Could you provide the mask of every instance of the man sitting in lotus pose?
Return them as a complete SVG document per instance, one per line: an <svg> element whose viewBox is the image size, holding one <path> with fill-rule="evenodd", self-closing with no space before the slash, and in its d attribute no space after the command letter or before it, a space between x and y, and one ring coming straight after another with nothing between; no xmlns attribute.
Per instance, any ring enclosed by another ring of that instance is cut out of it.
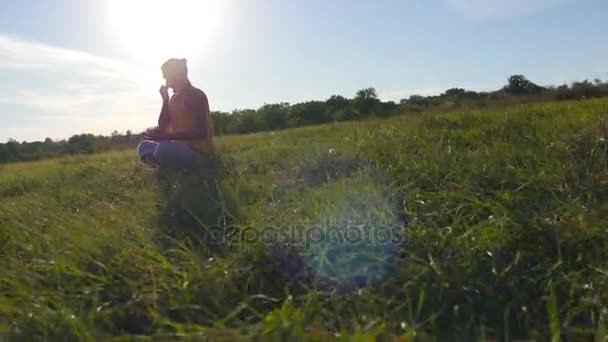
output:
<svg viewBox="0 0 608 342"><path fill-rule="evenodd" d="M214 152L213 137L213 130L207 96L203 91L193 86L189 81L186 59L171 59L163 64L161 68L166 84L160 87L159 91L163 102L161 111L158 121L158 127L152 129L145 133L145 140L140 143L137 149L140 159L146 164L163 169L178 169L188 166L205 159L204 157ZM168 88L173 88L173 95L169 97Z"/></svg>

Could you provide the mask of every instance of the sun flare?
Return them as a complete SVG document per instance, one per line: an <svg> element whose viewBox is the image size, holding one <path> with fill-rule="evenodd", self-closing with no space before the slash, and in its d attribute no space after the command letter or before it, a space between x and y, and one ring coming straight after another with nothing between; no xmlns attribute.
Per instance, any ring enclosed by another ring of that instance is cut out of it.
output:
<svg viewBox="0 0 608 342"><path fill-rule="evenodd" d="M111 0L108 7L110 23L120 42L123 46L138 62L146 64L158 64L171 57L178 57L193 58L202 53L214 36L220 19L220 0Z"/></svg>

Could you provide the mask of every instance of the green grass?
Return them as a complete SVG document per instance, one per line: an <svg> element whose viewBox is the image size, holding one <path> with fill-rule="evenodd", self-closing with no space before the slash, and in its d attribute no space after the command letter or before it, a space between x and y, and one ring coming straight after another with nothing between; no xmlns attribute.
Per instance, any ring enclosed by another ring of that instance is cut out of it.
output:
<svg viewBox="0 0 608 342"><path fill-rule="evenodd" d="M504 340L536 339L606 340L608 332L608 99L515 106L504 109L414 116L319 126L279 132L218 138L220 154L205 175L164 176L140 166L133 150L0 166L0 339L5 340L205 339L306 340Z"/></svg>

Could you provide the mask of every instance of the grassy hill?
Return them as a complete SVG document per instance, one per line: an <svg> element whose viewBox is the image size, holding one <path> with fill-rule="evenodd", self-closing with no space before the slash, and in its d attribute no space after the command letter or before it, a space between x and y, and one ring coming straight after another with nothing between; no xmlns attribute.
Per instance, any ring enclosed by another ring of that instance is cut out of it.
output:
<svg viewBox="0 0 608 342"><path fill-rule="evenodd" d="M437 339L604 339L608 337L608 99L584 101L512 106L504 109L414 116L337 124L218 139L220 154L201 175L160 175L139 165L134 150L0 166L0 340L99 340L115 337L170 339L347 340Z"/></svg>

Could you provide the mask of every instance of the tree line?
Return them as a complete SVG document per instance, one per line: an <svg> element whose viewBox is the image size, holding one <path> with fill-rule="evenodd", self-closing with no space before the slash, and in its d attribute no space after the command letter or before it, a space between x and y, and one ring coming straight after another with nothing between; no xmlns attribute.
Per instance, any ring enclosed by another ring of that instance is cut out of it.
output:
<svg viewBox="0 0 608 342"><path fill-rule="evenodd" d="M385 102L380 100L375 88L367 88L358 91L352 99L339 95L334 95L324 101L310 101L291 105L287 103L267 104L256 110L235 110L231 113L225 112L213 112L215 133L220 134L238 134L277 130L302 126L342 121L357 120L373 117L384 117L436 110L448 110L462 108L475 108L487 106L495 106L528 101L559 101L608 96L608 83L597 79L591 82L587 80L559 86L542 87L532 82L522 75L512 75L508 80L506 85L497 91L479 92L457 88L451 88L439 95L431 96L413 95L396 103L392 101Z"/></svg>
<svg viewBox="0 0 608 342"><path fill-rule="evenodd" d="M115 130L110 136L87 134L78 134L73 136L66 140L54 141L48 137L43 141L28 142L24 141L21 143L13 139L9 139L7 143L0 143L0 163L4 163L24 161L32 161L65 155L88 154L97 153L116 149L133 148L141 139L141 134L134 134L130 131L121 134Z"/></svg>
<svg viewBox="0 0 608 342"><path fill-rule="evenodd" d="M285 103L266 104L256 110L250 109L235 110L230 113L218 111L212 112L213 125L216 135L242 134L283 129L334 122L358 120L369 118L411 114L434 110L445 110L480 107L530 101L559 101L608 96L608 82L597 79L556 86L543 87L532 82L522 75L512 75L508 80L506 85L499 90L486 92L479 92L457 88L451 88L439 95L431 96L413 95L399 101L382 101L374 88L361 89L351 98L335 95L323 101L311 101L293 104ZM86 154L101 152L115 149L134 148L141 139L141 133L126 132L122 133L115 131L109 136L86 134L75 135L66 140L54 141L49 138L42 141L20 143L12 139L5 143L0 143L0 163L23 161L31 161L63 155Z"/></svg>

